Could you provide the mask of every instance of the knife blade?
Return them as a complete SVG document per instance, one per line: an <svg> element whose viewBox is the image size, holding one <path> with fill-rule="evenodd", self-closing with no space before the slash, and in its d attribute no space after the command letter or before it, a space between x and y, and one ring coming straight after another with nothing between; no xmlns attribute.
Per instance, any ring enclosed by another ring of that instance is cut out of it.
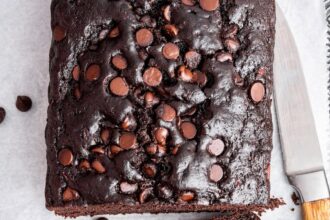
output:
<svg viewBox="0 0 330 220"><path fill-rule="evenodd" d="M284 16L281 10L277 6L276 38L274 70L274 87L275 107L276 111L283 156L285 171L291 182L299 191L303 201L308 202L329 198L329 189L325 174L321 151L314 122L312 111L310 104L305 81L295 42Z"/></svg>

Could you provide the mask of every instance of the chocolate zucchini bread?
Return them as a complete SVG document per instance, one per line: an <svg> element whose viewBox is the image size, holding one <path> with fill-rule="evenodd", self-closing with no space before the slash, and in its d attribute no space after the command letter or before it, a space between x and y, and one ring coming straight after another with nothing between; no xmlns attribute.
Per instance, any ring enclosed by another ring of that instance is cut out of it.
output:
<svg viewBox="0 0 330 220"><path fill-rule="evenodd" d="M121 213L215 211L224 210L257 210L268 205L270 200L269 169L272 146L272 127L271 112L273 47L274 43L275 5L274 0L118 0L53 0L51 6L53 39L50 52L50 75L48 120L46 132L48 170L45 191L47 208L61 215L73 217L88 214Z"/></svg>

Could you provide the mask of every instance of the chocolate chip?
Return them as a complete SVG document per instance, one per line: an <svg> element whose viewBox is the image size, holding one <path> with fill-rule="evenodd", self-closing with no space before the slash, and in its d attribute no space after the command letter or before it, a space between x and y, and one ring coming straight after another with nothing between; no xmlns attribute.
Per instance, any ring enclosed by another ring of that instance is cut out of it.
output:
<svg viewBox="0 0 330 220"><path fill-rule="evenodd" d="M177 27L171 24L166 24L164 27L164 29L169 36L174 37L178 35L178 29L176 28Z"/></svg>
<svg viewBox="0 0 330 220"><path fill-rule="evenodd" d="M72 164L73 160L73 154L71 150L66 148L62 149L61 149L58 155L58 159L60 163L64 166L68 166Z"/></svg>
<svg viewBox="0 0 330 220"><path fill-rule="evenodd" d="M109 30L105 29L103 30L101 30L99 34L98 39L101 41L105 39L109 32Z"/></svg>
<svg viewBox="0 0 330 220"><path fill-rule="evenodd" d="M4 108L0 107L0 124L4 121L6 114L6 112Z"/></svg>
<svg viewBox="0 0 330 220"><path fill-rule="evenodd" d="M142 47L146 47L152 44L153 40L153 35L151 31L145 28L141 29L136 32L136 40L138 45Z"/></svg>
<svg viewBox="0 0 330 220"><path fill-rule="evenodd" d="M98 79L100 77L101 73L101 69L99 65L97 64L93 64L89 66L86 71L85 75L85 79L88 81L94 81Z"/></svg>
<svg viewBox="0 0 330 220"><path fill-rule="evenodd" d="M155 96L152 92L147 91L145 94L144 98L145 102L147 108L149 108L159 103L159 98Z"/></svg>
<svg viewBox="0 0 330 220"><path fill-rule="evenodd" d="M64 28L60 26L59 27L58 25L54 27L53 32L53 37L55 41L59 42L63 40L66 36L66 32Z"/></svg>
<svg viewBox="0 0 330 220"><path fill-rule="evenodd" d="M150 188L147 188L143 190L142 191L139 195L139 202L142 204L148 201L148 200L152 195L153 190L150 186Z"/></svg>
<svg viewBox="0 0 330 220"><path fill-rule="evenodd" d="M164 156L167 152L167 147L164 145L157 145L157 151L158 149L157 156L160 157Z"/></svg>
<svg viewBox="0 0 330 220"><path fill-rule="evenodd" d="M32 106L32 99L31 101L30 97L26 96L17 96L16 103L16 107L18 110L22 112L26 112L30 110Z"/></svg>
<svg viewBox="0 0 330 220"><path fill-rule="evenodd" d="M242 79L240 75L237 73L236 72L233 76L233 80L235 85L239 86L243 86L244 84L244 79Z"/></svg>
<svg viewBox="0 0 330 220"><path fill-rule="evenodd" d="M92 168L94 169L99 173L104 173L106 170L102 163L98 160L97 159L93 161L92 164Z"/></svg>
<svg viewBox="0 0 330 220"><path fill-rule="evenodd" d="M77 100L80 100L81 96L82 96L81 93L79 86L80 85L76 85L74 88L74 95Z"/></svg>
<svg viewBox="0 0 330 220"><path fill-rule="evenodd" d="M79 81L80 75L80 69L78 65L77 65L73 68L72 72L72 76L75 81Z"/></svg>
<svg viewBox="0 0 330 220"><path fill-rule="evenodd" d="M193 50L189 51L185 54L185 62L188 67L193 69L197 68L201 60L201 55L197 52Z"/></svg>
<svg viewBox="0 0 330 220"><path fill-rule="evenodd" d="M108 220L108 219L104 217L100 217L95 220Z"/></svg>
<svg viewBox="0 0 330 220"><path fill-rule="evenodd" d="M176 116L176 112L174 108L169 105L165 104L160 105L157 109L156 112L159 118L160 118L165 121L169 122L174 120Z"/></svg>
<svg viewBox="0 0 330 220"><path fill-rule="evenodd" d="M252 100L256 103L258 103L262 101L265 95L265 89L264 85L260 82L257 82L253 83L253 84L250 89L250 96Z"/></svg>
<svg viewBox="0 0 330 220"><path fill-rule="evenodd" d="M91 166L88 160L84 159L86 160L82 160L79 165L79 168L84 170L88 170L92 167Z"/></svg>
<svg viewBox="0 0 330 220"><path fill-rule="evenodd" d="M234 24L231 24L225 32L223 36L225 37L223 38L233 38L237 35L239 27L238 29L238 25Z"/></svg>
<svg viewBox="0 0 330 220"><path fill-rule="evenodd" d="M190 191L184 191L186 192L182 192L179 197L180 200L185 202L189 202L193 200L195 197L195 193Z"/></svg>
<svg viewBox="0 0 330 220"><path fill-rule="evenodd" d="M123 134L122 134L119 140L119 143L120 147L126 150L128 150L136 147L136 138L135 134L131 133L125 133Z"/></svg>
<svg viewBox="0 0 330 220"><path fill-rule="evenodd" d="M222 52L223 53L219 53L216 57L217 61L222 62L222 63L225 62L233 62L233 58L231 54L230 53Z"/></svg>
<svg viewBox="0 0 330 220"><path fill-rule="evenodd" d="M170 5L168 5L164 8L163 13L163 15L166 21L167 19L168 23L171 19L171 13L170 8L171 10Z"/></svg>
<svg viewBox="0 0 330 220"><path fill-rule="evenodd" d="M108 128L104 128L104 130L103 128L100 134L100 136L104 144L107 144L109 142L110 138L110 130Z"/></svg>
<svg viewBox="0 0 330 220"><path fill-rule="evenodd" d="M225 40L225 45L228 51L232 53L233 53L237 52L240 47L240 44L238 40L234 38L229 38Z"/></svg>
<svg viewBox="0 0 330 220"><path fill-rule="evenodd" d="M157 168L155 164L153 163L147 163L143 165L142 170L144 174L148 177L152 178L155 177L155 176L157 172Z"/></svg>
<svg viewBox="0 0 330 220"><path fill-rule="evenodd" d="M159 69L158 69L154 67L150 67L144 72L143 76L143 80L148 86L155 87L159 85L161 83L162 79L162 74Z"/></svg>
<svg viewBox="0 0 330 220"><path fill-rule="evenodd" d="M129 115L127 115L121 124L121 128L127 131L131 131L135 129L136 125L136 121L134 117L135 116Z"/></svg>
<svg viewBox="0 0 330 220"><path fill-rule="evenodd" d="M154 18L152 18L148 15L143 16L140 20L140 21L146 25L148 27L156 27L157 24Z"/></svg>
<svg viewBox="0 0 330 220"><path fill-rule="evenodd" d="M196 0L181 0L181 2L185 5L189 6L193 6L195 4Z"/></svg>
<svg viewBox="0 0 330 220"><path fill-rule="evenodd" d="M105 152L104 148L101 146L96 146L98 147L94 147L92 150L92 152L100 154L104 154Z"/></svg>
<svg viewBox="0 0 330 220"><path fill-rule="evenodd" d="M119 70L123 70L127 68L127 61L125 57L119 54L117 55L115 55L112 59L112 63L115 67L116 68Z"/></svg>
<svg viewBox="0 0 330 220"><path fill-rule="evenodd" d="M159 186L158 184L157 190L157 194L159 198L167 200L171 198L173 195L173 190L170 188L171 187L165 184L160 184Z"/></svg>
<svg viewBox="0 0 330 220"><path fill-rule="evenodd" d="M223 177L223 171L222 167L218 164L213 164L210 169L209 172L209 177L211 181L215 182L219 182Z"/></svg>
<svg viewBox="0 0 330 220"><path fill-rule="evenodd" d="M138 190L138 184L134 183L133 184L126 182L121 182L120 185L120 189L122 193L127 194L132 194Z"/></svg>
<svg viewBox="0 0 330 220"><path fill-rule="evenodd" d="M157 153L158 147L156 144L149 144L151 145L147 145L145 149L148 154L151 155L155 155Z"/></svg>
<svg viewBox="0 0 330 220"><path fill-rule="evenodd" d="M258 76L262 77L263 76L266 74L266 68L264 67L262 67L258 69Z"/></svg>
<svg viewBox="0 0 330 220"><path fill-rule="evenodd" d="M114 94L118 96L125 96L127 95L129 91L129 87L124 78L120 77L116 77L110 82L109 86L109 90Z"/></svg>
<svg viewBox="0 0 330 220"><path fill-rule="evenodd" d="M163 56L167 59L172 60L176 60L180 54L179 48L176 44L172 43L166 43L163 48L162 50Z"/></svg>
<svg viewBox="0 0 330 220"><path fill-rule="evenodd" d="M156 140L159 144L164 145L166 144L166 140L169 134L168 130L166 128L160 127L158 128L156 128L154 132L154 135Z"/></svg>
<svg viewBox="0 0 330 220"><path fill-rule="evenodd" d="M202 9L204 9L206 11L212 11L216 10L219 6L219 0L200 0L199 3Z"/></svg>
<svg viewBox="0 0 330 220"><path fill-rule="evenodd" d="M119 36L120 32L118 27L114 27L109 33L109 37L111 38L115 38Z"/></svg>
<svg viewBox="0 0 330 220"><path fill-rule="evenodd" d="M220 139L215 139L211 141L207 148L208 152L212 155L214 156L218 156L221 155L224 150L225 146L224 142Z"/></svg>
<svg viewBox="0 0 330 220"><path fill-rule="evenodd" d="M178 75L181 80L185 82L191 82L193 78L193 74L192 73L189 69L184 66L180 66L178 71Z"/></svg>
<svg viewBox="0 0 330 220"><path fill-rule="evenodd" d="M176 155L180 147L180 145L177 145L173 147L172 152L173 155Z"/></svg>
<svg viewBox="0 0 330 220"><path fill-rule="evenodd" d="M69 187L67 187L63 192L62 197L63 201L67 202L70 201L76 200L80 198L79 193L75 190Z"/></svg>
<svg viewBox="0 0 330 220"><path fill-rule="evenodd" d="M193 74L193 81L197 83L199 86L204 87L207 83L208 78L207 78L206 74L198 71L194 71Z"/></svg>
<svg viewBox="0 0 330 220"><path fill-rule="evenodd" d="M271 167L269 163L266 170L266 172L267 176L266 176L269 181L270 178L270 173L271 175L270 171L271 173Z"/></svg>
<svg viewBox="0 0 330 220"><path fill-rule="evenodd" d="M197 131L195 125L193 123L186 121L181 124L181 131L183 136L187 139L193 139L196 135Z"/></svg>
<svg viewBox="0 0 330 220"><path fill-rule="evenodd" d="M116 145L112 145L110 148L110 151L111 155L115 155L123 151L124 150L120 147Z"/></svg>

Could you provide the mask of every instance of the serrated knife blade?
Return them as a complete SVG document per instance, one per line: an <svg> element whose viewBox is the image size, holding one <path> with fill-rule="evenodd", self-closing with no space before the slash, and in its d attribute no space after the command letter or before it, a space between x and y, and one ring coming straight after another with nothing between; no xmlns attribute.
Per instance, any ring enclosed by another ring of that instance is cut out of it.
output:
<svg viewBox="0 0 330 220"><path fill-rule="evenodd" d="M314 120L303 73L294 39L289 28L284 16L277 6L276 38L274 72L274 89L275 105L284 162L285 171L292 183L299 191L304 201L312 201L329 198L329 190L325 174L321 151L315 127Z"/></svg>

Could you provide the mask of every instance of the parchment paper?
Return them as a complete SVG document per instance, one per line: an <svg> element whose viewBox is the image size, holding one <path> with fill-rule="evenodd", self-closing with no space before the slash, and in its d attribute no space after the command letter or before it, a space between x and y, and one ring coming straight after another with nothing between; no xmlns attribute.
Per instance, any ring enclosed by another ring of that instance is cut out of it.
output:
<svg viewBox="0 0 330 220"><path fill-rule="evenodd" d="M48 55L51 37L50 26L50 0L31 0L27 1L13 0L0 0L0 105L6 109L7 115L5 120L0 126L0 220L57 220L64 218L56 216L45 208L44 189L46 169L46 148L44 138L44 130L46 122L48 76ZM325 56L325 24L323 6L321 1L300 0L298 4L296 0L279 0L278 2L284 11L295 36L302 60L317 126L320 141L324 151L328 143L329 122L326 84L327 78ZM276 197L282 197L287 204L276 210L263 215L262 220L300 220L300 212L299 207L293 205L290 197L292 190L283 172L282 162L277 133L275 127L271 177L272 195ZM212 216L219 215L216 213L193 214L139 215L111 216L110 219L134 219L138 220L151 219L207 219ZM21 94L28 95L33 99L33 108L27 113L22 113L16 110L15 105L16 96ZM90 217L82 217L78 220L92 219Z"/></svg>

